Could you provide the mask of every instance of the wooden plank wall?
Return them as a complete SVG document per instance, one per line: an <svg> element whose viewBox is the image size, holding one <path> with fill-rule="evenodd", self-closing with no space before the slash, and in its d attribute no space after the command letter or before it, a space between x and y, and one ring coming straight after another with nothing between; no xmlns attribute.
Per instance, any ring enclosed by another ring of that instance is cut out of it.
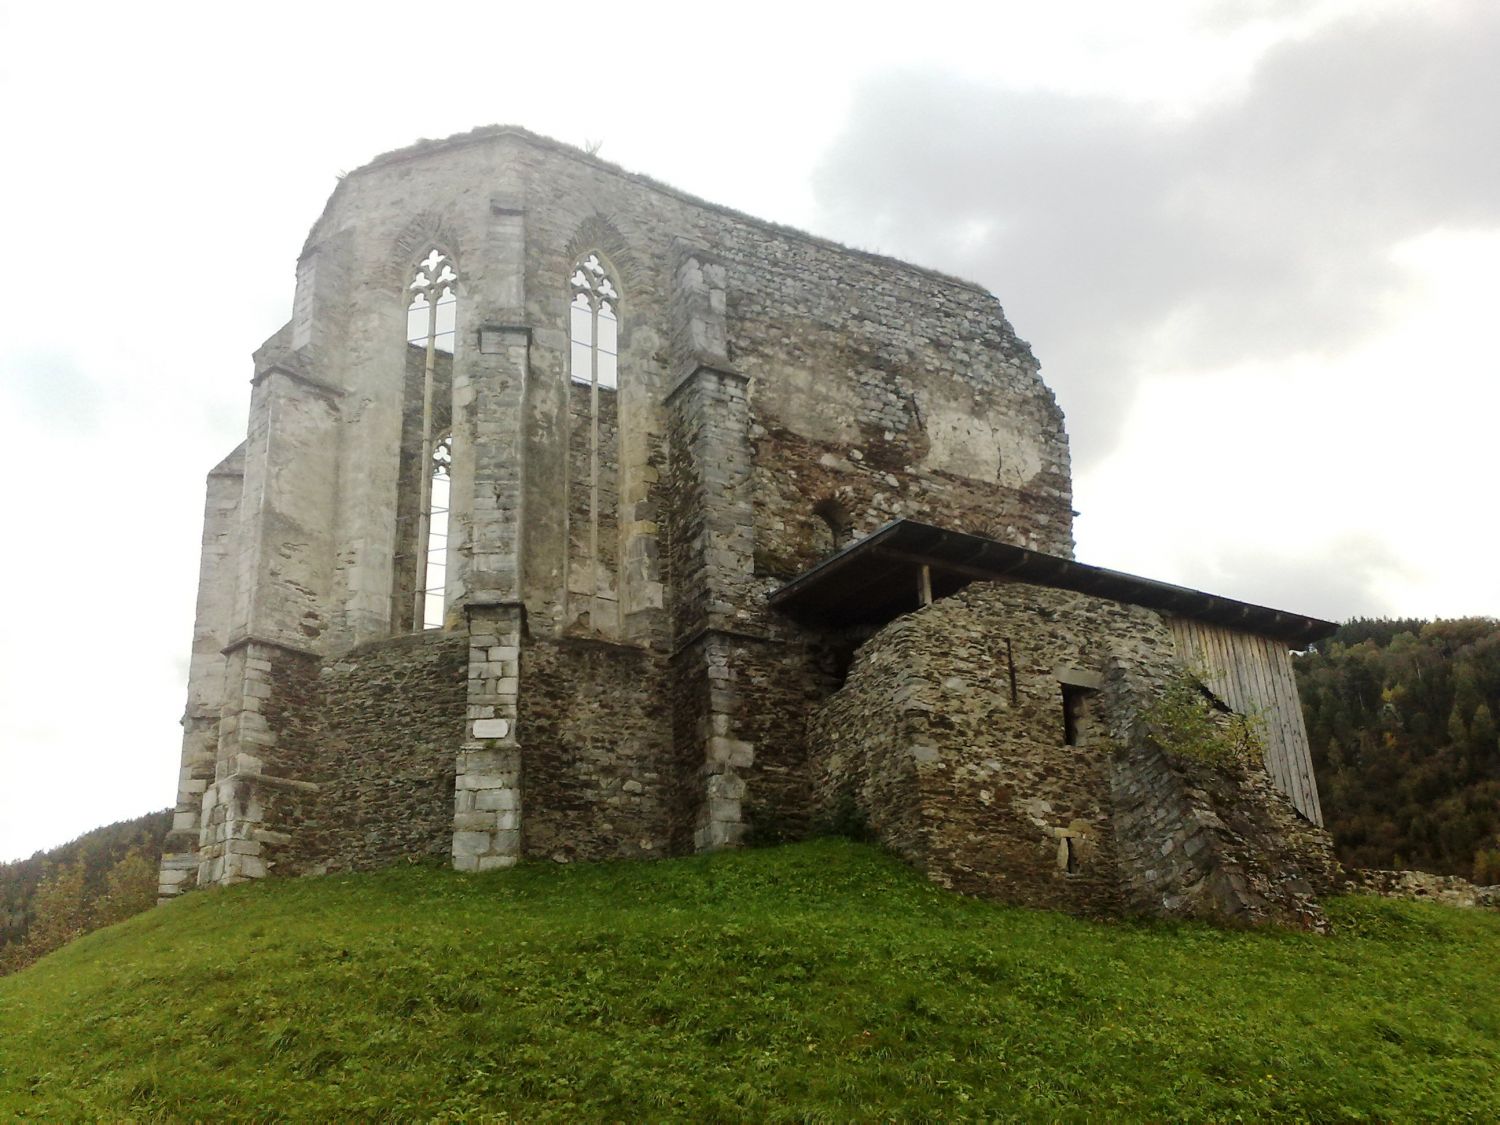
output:
<svg viewBox="0 0 1500 1125"><path fill-rule="evenodd" d="M1206 686L1235 711L1263 718L1266 747L1265 763L1273 782L1289 796L1296 808L1320 826L1323 821L1304 722L1298 698L1289 652L1283 642L1181 617L1168 619L1179 660L1193 671L1204 673Z"/></svg>

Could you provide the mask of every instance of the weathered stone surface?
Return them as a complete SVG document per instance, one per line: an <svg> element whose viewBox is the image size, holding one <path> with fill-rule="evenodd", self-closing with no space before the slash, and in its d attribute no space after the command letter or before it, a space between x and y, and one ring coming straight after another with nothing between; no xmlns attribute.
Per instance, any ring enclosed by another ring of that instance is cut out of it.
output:
<svg viewBox="0 0 1500 1125"><path fill-rule="evenodd" d="M1106 916L1124 911L1321 927L1315 896L1336 886L1337 870L1325 832L1301 817L1256 767L1227 772L1167 757L1141 736L1140 713L1180 669L1170 632L1154 611L1066 592L1009 583L983 583L894 622L862 647L844 687L815 710L811 731L813 786L820 815L828 822L865 820L875 835L948 887L1032 905ZM1068 744L1062 668L1070 685L1099 683L1074 721L1074 744Z"/></svg>
<svg viewBox="0 0 1500 1125"><path fill-rule="evenodd" d="M1441 876L1419 871L1400 870L1357 869L1350 872L1344 889L1411 901L1430 901L1458 907L1500 909L1500 885L1480 886L1456 876Z"/></svg>
<svg viewBox="0 0 1500 1125"><path fill-rule="evenodd" d="M667 855L670 831L667 791L672 746L665 662L659 655L640 648L596 641L566 639L530 642L521 652L524 683L519 719L527 733L524 768L528 812L522 824L523 851L529 855L561 856L570 860Z"/></svg>
<svg viewBox="0 0 1500 1125"><path fill-rule="evenodd" d="M1015 585L971 590L876 631L797 624L769 608L777 585L894 517L916 518L1068 557L1073 547L1069 453L1060 409L994 298L976 285L738 215L518 129L496 127L386 155L342 178L299 258L291 321L257 351L246 443L211 473L178 803L161 889L442 857L463 871L498 870L530 855L558 861L667 854L804 837L815 820L868 819L878 836L952 887L1088 912L1285 913L1305 851L1292 824L1261 810L1272 791L1253 776L1227 788L1156 757L1128 737L1133 715L1174 661L1160 618L1140 608ZM452 336L408 343L411 293L432 291L435 262L452 271ZM446 540L423 539L429 451L452 436ZM420 635L423 557L443 557L442 628ZM1063 685L1098 698L1069 720L1077 745L1062 746ZM609 283L610 328L598 319L601 278ZM583 295L584 335L570 303Z"/></svg>

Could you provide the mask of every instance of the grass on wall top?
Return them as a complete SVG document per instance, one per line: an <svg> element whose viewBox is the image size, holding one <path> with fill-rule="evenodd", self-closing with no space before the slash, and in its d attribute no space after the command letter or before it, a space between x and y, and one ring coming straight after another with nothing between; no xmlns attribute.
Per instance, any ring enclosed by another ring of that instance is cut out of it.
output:
<svg viewBox="0 0 1500 1125"><path fill-rule="evenodd" d="M872 847L824 841L681 861L559 867L541 864L479 877L421 868L204 891L85 938L0 984L0 1117L43 1120L489 1120L1214 1119L1500 1118L1500 916L1355 897L1332 902L1333 938L1282 931L1230 932L1195 924L1101 924L960 898L937 889Z"/></svg>

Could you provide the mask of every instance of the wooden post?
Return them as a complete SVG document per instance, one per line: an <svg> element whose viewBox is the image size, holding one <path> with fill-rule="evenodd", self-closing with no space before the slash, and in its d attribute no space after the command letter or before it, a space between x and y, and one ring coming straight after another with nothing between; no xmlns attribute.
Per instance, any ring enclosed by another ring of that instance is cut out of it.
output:
<svg viewBox="0 0 1500 1125"><path fill-rule="evenodd" d="M933 603L930 565L925 563L920 566L919 575L919 594L920 602L923 607L929 606Z"/></svg>

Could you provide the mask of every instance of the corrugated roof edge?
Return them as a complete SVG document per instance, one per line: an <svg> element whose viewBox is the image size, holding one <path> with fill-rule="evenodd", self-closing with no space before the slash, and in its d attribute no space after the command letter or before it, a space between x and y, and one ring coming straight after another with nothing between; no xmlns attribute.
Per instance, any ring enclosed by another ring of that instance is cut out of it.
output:
<svg viewBox="0 0 1500 1125"><path fill-rule="evenodd" d="M1301 646L1329 636L1339 627L1335 623L1096 566L912 520L900 519L886 523L868 536L826 558L771 594L771 606L781 608L808 596L821 582L862 554L907 548L918 554L932 554L935 562L947 561L969 569L992 570L995 578L1075 591L1239 629Z"/></svg>

